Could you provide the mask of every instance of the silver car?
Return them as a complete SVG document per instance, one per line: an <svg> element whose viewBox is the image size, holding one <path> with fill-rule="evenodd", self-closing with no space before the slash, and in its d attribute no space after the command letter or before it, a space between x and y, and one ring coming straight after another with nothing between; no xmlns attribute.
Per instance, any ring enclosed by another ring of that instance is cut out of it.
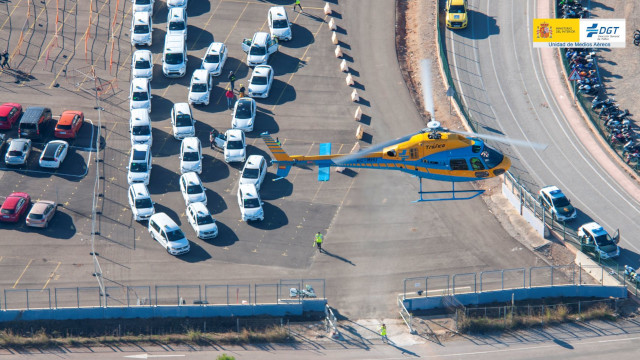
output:
<svg viewBox="0 0 640 360"><path fill-rule="evenodd" d="M11 140L5 156L5 163L8 165L25 165L31 151L32 144L30 139L19 138Z"/></svg>

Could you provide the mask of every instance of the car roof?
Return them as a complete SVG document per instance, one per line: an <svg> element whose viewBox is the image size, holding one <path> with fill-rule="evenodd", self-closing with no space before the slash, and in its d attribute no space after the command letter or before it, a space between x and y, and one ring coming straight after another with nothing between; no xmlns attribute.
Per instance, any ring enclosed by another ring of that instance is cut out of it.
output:
<svg viewBox="0 0 640 360"><path fill-rule="evenodd" d="M167 52L178 52L182 53L184 49L184 42L185 40L183 34L168 34L165 36L164 51Z"/></svg>
<svg viewBox="0 0 640 360"><path fill-rule="evenodd" d="M59 119L57 124L62 125L70 125L72 121L76 115L82 115L82 112L78 111L64 111Z"/></svg>
<svg viewBox="0 0 640 360"><path fill-rule="evenodd" d="M50 111L50 109L40 106L32 106L30 107L29 107L25 110L21 119L21 123L37 123L39 120L44 111Z"/></svg>
<svg viewBox="0 0 640 360"><path fill-rule="evenodd" d="M134 183L131 187L136 197L150 197L149 191L144 183Z"/></svg>
<svg viewBox="0 0 640 360"><path fill-rule="evenodd" d="M212 42L207 50L207 54L212 53L219 53L224 44L220 42Z"/></svg>
<svg viewBox="0 0 640 360"><path fill-rule="evenodd" d="M149 145L147 144L134 144L132 148L132 157L134 161L144 161L146 158L146 153L148 153L149 149Z"/></svg>
<svg viewBox="0 0 640 360"><path fill-rule="evenodd" d="M602 235L606 235L607 233L602 226L595 222L591 222L581 226L583 229L591 233L596 236Z"/></svg>
<svg viewBox="0 0 640 360"><path fill-rule="evenodd" d="M243 197L248 198L257 198L257 190L254 184L241 184L239 187L243 195Z"/></svg>
<svg viewBox="0 0 640 360"><path fill-rule="evenodd" d="M242 140L242 130L238 129L230 129L226 131L226 136L228 140Z"/></svg>
<svg viewBox="0 0 640 360"><path fill-rule="evenodd" d="M48 153L54 152L57 148L64 145L68 145L68 143L66 141L62 140L53 140L51 141L50 141L46 144L44 149L43 152Z"/></svg>
<svg viewBox="0 0 640 360"><path fill-rule="evenodd" d="M184 178L187 185L191 185L202 184L201 180L195 172L188 172L180 176Z"/></svg>
<svg viewBox="0 0 640 360"><path fill-rule="evenodd" d="M20 104L14 103L5 103L1 105L0 106L0 116L6 116L12 108L17 107L21 107Z"/></svg>
<svg viewBox="0 0 640 360"><path fill-rule="evenodd" d="M50 205L55 205L55 202L46 200L40 200L33 205L30 211L30 213L35 214L43 214L45 209Z"/></svg>
<svg viewBox="0 0 640 360"><path fill-rule="evenodd" d="M11 194L5 199L5 200L2 205L2 208L9 209L14 209L18 201L22 198L27 198L28 194L21 192L15 192Z"/></svg>
<svg viewBox="0 0 640 360"><path fill-rule="evenodd" d="M259 168L260 162L264 157L261 155L250 155L247 159L245 164L245 168Z"/></svg>
<svg viewBox="0 0 640 360"><path fill-rule="evenodd" d="M21 150L24 144L30 142L30 140L29 139L21 138L17 138L11 140L9 147L10 150Z"/></svg>
<svg viewBox="0 0 640 360"><path fill-rule="evenodd" d="M192 81L199 82L206 82L207 78L209 75L208 71L205 69L196 69L198 70L194 70L192 77Z"/></svg>
<svg viewBox="0 0 640 360"><path fill-rule="evenodd" d="M266 40L269 35L268 33L264 32L256 32L252 40L252 44L254 43L258 43L262 44L266 43Z"/></svg>
<svg viewBox="0 0 640 360"><path fill-rule="evenodd" d="M547 186L541 189L541 191L542 191L550 196L550 197L555 198L565 197L565 196L561 190L556 186Z"/></svg>
<svg viewBox="0 0 640 360"><path fill-rule="evenodd" d="M165 213L160 212L162 213L155 213L155 214L151 216L150 220L152 220L157 223L162 223L164 224L163 229L166 230L172 230L179 229L179 226Z"/></svg>
<svg viewBox="0 0 640 360"><path fill-rule="evenodd" d="M152 55L152 54L150 50L143 49L141 50L136 50L133 55L134 58L147 58L151 59Z"/></svg>
<svg viewBox="0 0 640 360"><path fill-rule="evenodd" d="M168 17L172 20L173 20L180 19L178 20L184 19L185 15L185 8L181 7L174 7L169 9Z"/></svg>
<svg viewBox="0 0 640 360"><path fill-rule="evenodd" d="M198 145L200 142L199 138L195 137L187 137L182 140L182 146L184 149L188 149L192 151L199 151L199 147Z"/></svg>
<svg viewBox="0 0 640 360"><path fill-rule="evenodd" d="M144 78L135 78L131 80L132 89L137 90L135 89L144 90L148 87L148 79Z"/></svg>
<svg viewBox="0 0 640 360"><path fill-rule="evenodd" d="M266 76L272 69L273 68L269 65L259 65L255 67L252 73L252 76L256 75Z"/></svg>
<svg viewBox="0 0 640 360"><path fill-rule="evenodd" d="M204 203L200 202L194 202L196 203L191 203L187 206L193 209L196 213L197 214L201 214L203 215L210 214L209 210L208 209Z"/></svg>
<svg viewBox="0 0 640 360"><path fill-rule="evenodd" d="M190 107L188 103L175 103L174 106L174 110L176 114L182 113L183 114L187 114L191 115L191 111Z"/></svg>
<svg viewBox="0 0 640 360"><path fill-rule="evenodd" d="M151 16L149 12L145 11L135 11L133 17L134 23L135 25L139 25L148 24Z"/></svg>
<svg viewBox="0 0 640 360"><path fill-rule="evenodd" d="M286 11L284 7L282 6L274 6L269 9L270 14L271 12L272 19L276 20L277 19L286 19Z"/></svg>
<svg viewBox="0 0 640 360"><path fill-rule="evenodd" d="M131 117L130 120L132 124L138 124L142 123L143 124L150 123L150 118L147 110L143 108L141 109L132 109L130 112Z"/></svg>

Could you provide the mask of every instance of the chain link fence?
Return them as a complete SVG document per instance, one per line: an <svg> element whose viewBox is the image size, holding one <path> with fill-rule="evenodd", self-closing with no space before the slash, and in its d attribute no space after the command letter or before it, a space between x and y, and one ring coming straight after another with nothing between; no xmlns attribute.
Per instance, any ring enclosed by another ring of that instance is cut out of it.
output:
<svg viewBox="0 0 640 360"><path fill-rule="evenodd" d="M3 298L0 304L0 310L58 309L70 308L117 307L155 306L194 305L209 306L221 305L282 304L300 303L308 299L325 299L325 279L299 279L297 280L282 280L277 284L202 285L166 285L144 286L106 286L103 291L100 287L85 287L34 289L3 289Z"/></svg>

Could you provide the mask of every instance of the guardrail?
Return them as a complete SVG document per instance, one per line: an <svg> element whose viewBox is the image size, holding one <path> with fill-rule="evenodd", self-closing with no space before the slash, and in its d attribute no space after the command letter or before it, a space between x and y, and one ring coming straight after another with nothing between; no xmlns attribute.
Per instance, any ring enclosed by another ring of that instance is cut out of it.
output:
<svg viewBox="0 0 640 360"><path fill-rule="evenodd" d="M278 304L299 304L306 300L325 300L325 279L300 279L298 280L282 280L278 283L271 284L183 285L127 286L85 287L33 289L4 289L0 310L64 309L75 308L94 308L98 307L111 308L178 306L188 305L211 306ZM291 297L290 288L301 289L309 284L313 289L312 293Z"/></svg>

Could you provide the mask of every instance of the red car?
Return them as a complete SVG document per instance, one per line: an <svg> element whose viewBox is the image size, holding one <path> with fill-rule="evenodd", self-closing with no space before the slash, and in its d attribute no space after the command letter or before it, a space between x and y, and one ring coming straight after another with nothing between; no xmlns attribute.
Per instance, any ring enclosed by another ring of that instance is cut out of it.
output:
<svg viewBox="0 0 640 360"><path fill-rule="evenodd" d="M18 121L23 111L21 105L16 103L6 103L0 106L0 129L11 129L14 123Z"/></svg>
<svg viewBox="0 0 640 360"><path fill-rule="evenodd" d="M64 111L62 114L55 127L54 136L58 138L75 138L82 125L84 121L84 116L83 112L77 111Z"/></svg>
<svg viewBox="0 0 640 360"><path fill-rule="evenodd" d="M27 210L31 201L29 194L20 192L15 192L8 196L5 200L0 209L0 221L5 222L18 222L21 216L26 213Z"/></svg>

